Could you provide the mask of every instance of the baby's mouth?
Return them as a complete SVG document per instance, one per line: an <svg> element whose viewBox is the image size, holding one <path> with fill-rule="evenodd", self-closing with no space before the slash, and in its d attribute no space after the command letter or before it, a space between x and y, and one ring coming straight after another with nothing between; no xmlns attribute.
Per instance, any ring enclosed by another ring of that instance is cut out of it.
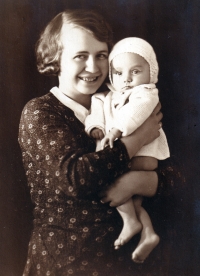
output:
<svg viewBox="0 0 200 276"><path fill-rule="evenodd" d="M125 88L124 86L122 90L126 90L131 89L134 87L132 86L125 86Z"/></svg>

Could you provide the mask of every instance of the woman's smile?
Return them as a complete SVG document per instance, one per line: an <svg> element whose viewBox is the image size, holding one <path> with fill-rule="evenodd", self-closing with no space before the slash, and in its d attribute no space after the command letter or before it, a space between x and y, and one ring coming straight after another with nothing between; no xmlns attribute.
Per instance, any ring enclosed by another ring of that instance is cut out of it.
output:
<svg viewBox="0 0 200 276"><path fill-rule="evenodd" d="M79 76L79 80L80 79L86 82L93 83L96 81L98 81L96 80L100 77L99 76L93 77L87 77Z"/></svg>
<svg viewBox="0 0 200 276"><path fill-rule="evenodd" d="M65 24L62 30L62 36L61 36L63 47L63 51L60 64L61 65L61 69L59 77L59 87L62 92L74 100L79 101L80 97L87 96L91 97L92 93L93 95L101 85L105 79L108 73L108 45L104 42L100 42L95 38L87 31L83 29Z"/></svg>

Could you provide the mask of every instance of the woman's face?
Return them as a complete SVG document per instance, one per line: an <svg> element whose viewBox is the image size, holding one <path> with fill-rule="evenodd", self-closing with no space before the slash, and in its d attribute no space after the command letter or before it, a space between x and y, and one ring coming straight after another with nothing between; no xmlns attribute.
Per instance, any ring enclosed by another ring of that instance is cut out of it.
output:
<svg viewBox="0 0 200 276"><path fill-rule="evenodd" d="M99 41L93 37L90 33L83 29L69 25L68 23L63 26L61 38L63 45L63 49L60 66L61 69L59 77L59 86L60 90L71 98L76 100L78 96L85 95L90 95L96 92L96 91L101 85L105 79L108 73L108 47L106 43Z"/></svg>

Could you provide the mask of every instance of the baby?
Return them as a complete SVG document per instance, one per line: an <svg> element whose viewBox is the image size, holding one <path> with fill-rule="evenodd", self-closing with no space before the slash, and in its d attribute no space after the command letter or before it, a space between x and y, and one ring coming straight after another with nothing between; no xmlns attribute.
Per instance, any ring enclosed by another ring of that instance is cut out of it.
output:
<svg viewBox="0 0 200 276"><path fill-rule="evenodd" d="M98 139L97 150L101 149L108 145L113 148L114 141L122 136L127 136L136 130L151 114L159 101L158 91L155 85L158 80L158 65L155 53L152 47L149 43L142 39L134 37L129 37L118 42L113 48L109 57L109 76L111 84L108 86L111 91L107 93L98 93L92 96L91 114L86 118L85 124L87 133L94 138ZM159 242L159 237L154 231L150 218L146 211L142 206L142 197L135 196L117 208L123 220L123 228L118 238L114 243L116 250L130 240L133 236L141 231L141 238L139 243L132 255L132 260L139 263L143 262L150 253ZM167 159L170 155L166 137L164 131L160 129L160 136L150 144L144 146L131 161L131 170L156 170L159 160Z"/></svg>

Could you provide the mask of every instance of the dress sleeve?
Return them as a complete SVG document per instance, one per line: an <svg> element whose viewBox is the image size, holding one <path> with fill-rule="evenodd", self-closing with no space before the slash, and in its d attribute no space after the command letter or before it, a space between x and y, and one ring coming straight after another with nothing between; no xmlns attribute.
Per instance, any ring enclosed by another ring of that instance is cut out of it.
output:
<svg viewBox="0 0 200 276"><path fill-rule="evenodd" d="M130 96L129 99L128 103L115 112L116 115L115 120L115 127L121 131L122 132L122 136L127 136L136 130L150 115L159 101L157 88L152 88L151 86L147 87L143 86L138 86L133 89L133 91Z"/></svg>
<svg viewBox="0 0 200 276"><path fill-rule="evenodd" d="M95 142L85 133L83 124L75 117L73 112L69 109L64 107L62 111L46 103L41 103L37 100L28 103L22 114L19 133L19 142L21 146L26 172L28 178L40 177L44 185L48 174L48 184L58 188L68 195L82 197L88 196L93 193L97 193L104 187L113 181L117 177L129 170L129 158L124 144L120 141L116 141L113 150L108 147L101 151L95 153Z"/></svg>

